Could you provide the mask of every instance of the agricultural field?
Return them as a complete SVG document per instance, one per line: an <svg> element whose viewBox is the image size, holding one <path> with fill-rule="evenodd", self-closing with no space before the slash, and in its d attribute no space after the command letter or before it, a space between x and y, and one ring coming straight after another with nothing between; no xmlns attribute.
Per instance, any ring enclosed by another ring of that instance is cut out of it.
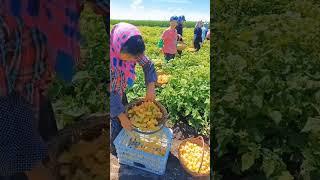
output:
<svg viewBox="0 0 320 180"><path fill-rule="evenodd" d="M217 179L233 179L246 180L250 179L269 180L320 180L320 70L320 53L319 49L320 39L320 10L319 1L308 0L304 1L297 1L285 0L279 1L217 0L216 12L217 16L212 22L213 34L213 47L214 51L211 76L213 85L211 118L214 129L211 138L218 148L217 160L215 164Z"/></svg>
<svg viewBox="0 0 320 180"><path fill-rule="evenodd" d="M169 20L167 21L148 20L125 20L125 22L138 26L142 26L155 27L167 27L168 25ZM196 22L192 21L186 21L184 25L184 27L191 28L195 27ZM121 22L123 22L123 20L111 20L110 24L115 24Z"/></svg>
<svg viewBox="0 0 320 180"><path fill-rule="evenodd" d="M50 89L50 96L53 102L54 109L59 128L62 128L66 125L73 123L83 116L89 114L108 111L109 101L106 96L107 94L107 89L106 82L109 78L109 73L107 73L107 69L105 61L109 54L108 38L109 34L105 28L103 16L102 18L93 13L91 9L86 7L80 18L80 32L82 36L81 47L81 55L80 62L75 75L71 84L67 84L57 79L55 80Z"/></svg>
<svg viewBox="0 0 320 180"><path fill-rule="evenodd" d="M210 58L209 41L205 42L204 45L200 51L196 53L184 50L181 58L176 58L172 61L168 63L165 63L163 54L161 54L157 45L162 33L167 28L165 27L138 26L141 32L146 45L146 54L151 60L155 62L158 73L163 73L170 76L168 84L165 85L157 89L157 99L167 108L170 115L170 121L174 124L178 122L184 122L192 127L200 134L209 136L210 126L209 118L210 98ZM141 67L137 65L137 79L132 89L129 89L127 93L129 101L141 97L145 97L145 88L143 71ZM193 32L193 28L184 28L184 39L190 48L192 47Z"/></svg>

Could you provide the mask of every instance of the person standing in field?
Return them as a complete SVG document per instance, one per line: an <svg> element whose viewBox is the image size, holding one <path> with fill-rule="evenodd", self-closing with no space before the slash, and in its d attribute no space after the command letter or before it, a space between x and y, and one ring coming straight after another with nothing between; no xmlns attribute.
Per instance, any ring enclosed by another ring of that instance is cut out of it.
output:
<svg viewBox="0 0 320 180"><path fill-rule="evenodd" d="M206 37L207 40L210 40L210 29L209 29L207 34Z"/></svg>
<svg viewBox="0 0 320 180"><path fill-rule="evenodd" d="M202 26L202 42L204 42L205 41L208 30L208 23L207 22L203 24L205 25Z"/></svg>
<svg viewBox="0 0 320 180"><path fill-rule="evenodd" d="M202 39L202 28L201 30L202 25L202 21L198 21L195 26L194 31L194 48L197 50L195 51L199 51L201 47Z"/></svg>
<svg viewBox="0 0 320 180"><path fill-rule="evenodd" d="M182 39L183 33L183 24L186 20L185 21L185 16L181 15L183 16L179 16L178 20L178 24L176 28L177 32L181 37L179 38L178 36L178 41L184 42L183 41L183 37ZM181 50L177 50L178 53L181 58L182 51Z"/></svg>
<svg viewBox="0 0 320 180"><path fill-rule="evenodd" d="M110 35L110 109L111 120L110 125L110 145L111 151L115 156L115 148L113 142L119 133L123 128L127 130L132 130L132 124L125 111L125 105L128 104L125 92L128 87L132 87L136 78L135 69L137 63L142 66L145 76L145 83L147 87L147 90L145 98L146 101L155 101L155 82L157 82L157 74L153 63L145 54L145 44L140 32L136 26L126 23L119 23L114 25Z"/></svg>
<svg viewBox="0 0 320 180"><path fill-rule="evenodd" d="M60 0L22 1L0 0L0 118L0 180L7 180L11 179L18 180L23 179L38 180L51 180L53 178L48 169L44 167L42 161L47 158L48 152L47 142L57 134L57 125L48 95L48 89L55 76L67 82L71 81L78 61L80 56L80 45L79 18L84 6L84 1L80 0ZM109 3L105 0L88 0L88 5L92 6L97 14L105 16L109 16Z"/></svg>
<svg viewBox="0 0 320 180"><path fill-rule="evenodd" d="M163 45L162 50L164 54L165 59L168 61L175 58L175 54L177 53L177 39L182 37L177 33L176 27L178 23L178 17L176 16L172 16L170 19L170 27L165 30L162 35L161 38L163 42Z"/></svg>

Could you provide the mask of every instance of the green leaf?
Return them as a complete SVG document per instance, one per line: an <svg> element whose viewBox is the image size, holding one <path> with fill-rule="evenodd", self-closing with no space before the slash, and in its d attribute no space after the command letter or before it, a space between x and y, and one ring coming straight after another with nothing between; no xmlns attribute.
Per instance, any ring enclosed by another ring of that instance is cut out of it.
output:
<svg viewBox="0 0 320 180"><path fill-rule="evenodd" d="M188 109L186 110L184 115L187 116L189 115L191 111Z"/></svg>
<svg viewBox="0 0 320 180"><path fill-rule="evenodd" d="M279 177L278 175L278 180L294 180L294 177L287 171L283 171Z"/></svg>
<svg viewBox="0 0 320 180"><path fill-rule="evenodd" d="M58 96L60 93L63 87L61 86L63 85L56 84L56 85L50 88L48 92L48 93L51 98L55 98L58 97Z"/></svg>
<svg viewBox="0 0 320 180"><path fill-rule="evenodd" d="M320 89L315 95L315 100L319 102L320 102Z"/></svg>
<svg viewBox="0 0 320 180"><path fill-rule="evenodd" d="M255 158L254 154L250 152L243 154L241 158L242 163L241 170L244 171L248 169L254 164Z"/></svg>
<svg viewBox="0 0 320 180"><path fill-rule="evenodd" d="M271 83L271 79L269 75L266 75L260 79L256 84L256 86L263 90L266 90L270 87L272 82Z"/></svg>
<svg viewBox="0 0 320 180"><path fill-rule="evenodd" d="M86 71L80 71L76 73L73 78L72 82L77 82L81 80L88 79L90 77L88 72Z"/></svg>
<svg viewBox="0 0 320 180"><path fill-rule="evenodd" d="M281 112L277 111L273 111L269 113L270 118L272 118L276 124L279 124L280 123L282 119L282 115Z"/></svg>
<svg viewBox="0 0 320 180"><path fill-rule="evenodd" d="M224 100L228 102L231 102L236 101L239 97L239 93L238 92L234 92L232 93L228 93L223 97L223 101Z"/></svg>
<svg viewBox="0 0 320 180"><path fill-rule="evenodd" d="M275 163L272 159L268 159L264 158L263 161L263 163L262 168L268 179L270 176L271 176L275 169Z"/></svg>
<svg viewBox="0 0 320 180"><path fill-rule="evenodd" d="M308 118L308 119L304 127L301 132L320 132L320 119L318 118Z"/></svg>
<svg viewBox="0 0 320 180"><path fill-rule="evenodd" d="M228 62L233 69L234 70L241 71L245 68L246 68L247 65L246 60L245 60L239 55L229 55L227 58Z"/></svg>
<svg viewBox="0 0 320 180"><path fill-rule="evenodd" d="M262 108L263 104L263 96L259 95L254 95L252 98L252 100L253 104L260 108Z"/></svg>

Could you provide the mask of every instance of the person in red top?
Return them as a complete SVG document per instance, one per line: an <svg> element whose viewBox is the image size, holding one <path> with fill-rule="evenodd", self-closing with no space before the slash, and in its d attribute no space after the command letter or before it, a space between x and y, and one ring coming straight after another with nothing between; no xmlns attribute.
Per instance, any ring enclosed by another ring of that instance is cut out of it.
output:
<svg viewBox="0 0 320 180"><path fill-rule="evenodd" d="M182 37L178 34L176 29L178 18L177 16L174 16L170 18L170 27L164 31L161 38L163 41L163 45L162 50L164 54L166 60L168 61L175 58L175 54L177 53L177 39L181 38Z"/></svg>

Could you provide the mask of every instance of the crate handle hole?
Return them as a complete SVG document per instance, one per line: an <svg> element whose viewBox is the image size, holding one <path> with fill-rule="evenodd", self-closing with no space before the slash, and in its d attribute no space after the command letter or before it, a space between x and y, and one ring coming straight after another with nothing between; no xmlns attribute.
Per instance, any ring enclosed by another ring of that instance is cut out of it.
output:
<svg viewBox="0 0 320 180"><path fill-rule="evenodd" d="M145 165L135 162L134 161L134 165L137 166L144 168L146 168Z"/></svg>

